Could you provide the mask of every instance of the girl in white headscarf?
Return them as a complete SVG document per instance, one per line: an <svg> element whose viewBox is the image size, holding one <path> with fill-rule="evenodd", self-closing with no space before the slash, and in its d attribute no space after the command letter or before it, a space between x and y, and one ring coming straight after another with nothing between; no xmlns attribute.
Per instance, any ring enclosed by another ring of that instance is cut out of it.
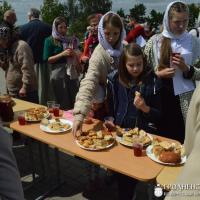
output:
<svg viewBox="0 0 200 200"><path fill-rule="evenodd" d="M104 89L106 85L107 74L118 67L119 62L119 58L122 52L123 48L122 41L125 36L125 31L121 19L118 15L113 12L107 12L101 19L98 26L98 33L99 45L95 49L90 59L89 64L88 71L85 78L81 82L74 109L74 117L73 130L73 134L76 135L77 131L80 131L82 126L83 120L87 115L90 110L92 103L93 98L97 90L99 83Z"/></svg>
<svg viewBox="0 0 200 200"><path fill-rule="evenodd" d="M163 30L161 34L154 35L148 42L145 48L145 53L147 56L149 62L155 70L158 77L162 79L163 85L162 95L163 117L160 127L160 131L164 136L179 140L182 143L184 139L185 126L184 122L192 94L195 87L193 80L199 79L199 73L195 66L198 62L200 55L200 45L198 40L189 34L186 30L188 25L189 15L189 11L187 5L180 1L174 1L168 5L164 15L163 24Z"/></svg>

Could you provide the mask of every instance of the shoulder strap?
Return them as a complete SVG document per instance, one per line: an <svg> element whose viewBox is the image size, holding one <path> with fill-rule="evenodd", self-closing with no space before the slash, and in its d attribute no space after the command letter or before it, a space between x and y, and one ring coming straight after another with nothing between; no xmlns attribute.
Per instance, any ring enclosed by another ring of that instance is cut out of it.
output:
<svg viewBox="0 0 200 200"><path fill-rule="evenodd" d="M196 27L197 37L199 37L199 29L197 28Z"/></svg>
<svg viewBox="0 0 200 200"><path fill-rule="evenodd" d="M196 31L196 36L199 37L199 32L198 28L193 28L191 29Z"/></svg>

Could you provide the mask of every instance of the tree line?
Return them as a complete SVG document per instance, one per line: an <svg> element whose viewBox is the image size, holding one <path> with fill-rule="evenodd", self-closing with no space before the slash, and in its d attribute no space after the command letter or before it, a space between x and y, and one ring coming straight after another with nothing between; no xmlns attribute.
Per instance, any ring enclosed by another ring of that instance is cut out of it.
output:
<svg viewBox="0 0 200 200"><path fill-rule="evenodd" d="M112 0L68 0L62 1L62 3L58 0L43 0L43 4L40 8L42 20L47 23L52 24L55 17L60 16L65 16L68 22L69 26L69 33L75 33L78 37L82 38L87 26L87 16L93 13L101 13L103 14L112 9ZM159 12L153 9L147 17L146 13L146 9L145 5L141 4L135 4L129 11L126 15L125 12L121 7L117 12L120 16L124 18L128 15L134 18L141 23L146 22L146 21L150 23L152 27L157 28L160 23L161 25L164 13ZM200 6L193 4L189 4L190 16L189 24L189 28L193 27L195 26L195 22L198 17L200 10ZM0 6L0 21L2 21L3 13L7 10L13 7L4 0Z"/></svg>

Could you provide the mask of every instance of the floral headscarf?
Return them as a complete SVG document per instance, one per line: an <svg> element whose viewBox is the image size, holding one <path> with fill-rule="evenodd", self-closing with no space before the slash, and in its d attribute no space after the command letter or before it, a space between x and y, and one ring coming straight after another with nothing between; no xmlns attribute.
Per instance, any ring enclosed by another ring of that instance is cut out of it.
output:
<svg viewBox="0 0 200 200"><path fill-rule="evenodd" d="M54 19L52 27L52 37L56 39L61 41L64 48L66 48L68 42L67 37L68 36L64 36L62 35L57 31L55 23L58 18L58 17Z"/></svg>
<svg viewBox="0 0 200 200"><path fill-rule="evenodd" d="M120 33L120 38L118 42L118 44L117 44L115 49L108 43L105 37L103 25L104 17L109 14L111 13L118 16L120 19L121 20L120 16L115 13L111 11L110 11L106 13L101 19L98 26L98 36L99 42L110 56L115 57L119 57L121 54L123 50L123 46L122 42L126 35L126 33L124 28L123 26L122 28L121 35ZM122 27L123 25L123 21L122 23Z"/></svg>

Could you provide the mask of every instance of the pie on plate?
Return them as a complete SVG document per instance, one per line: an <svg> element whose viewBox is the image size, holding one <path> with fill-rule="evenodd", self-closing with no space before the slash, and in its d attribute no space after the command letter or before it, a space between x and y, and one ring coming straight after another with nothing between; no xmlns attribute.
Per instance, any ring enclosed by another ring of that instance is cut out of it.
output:
<svg viewBox="0 0 200 200"><path fill-rule="evenodd" d="M136 127L137 128L132 129L128 129L128 130L118 127L117 128L117 141L122 144L129 147L132 147L134 142L138 141L144 145L142 146L147 146L151 144L153 140L153 137L149 134L147 133L143 130Z"/></svg>
<svg viewBox="0 0 200 200"><path fill-rule="evenodd" d="M39 108L34 108L28 109L25 113L25 117L26 121L34 122L34 121L38 122L36 121L40 121L44 118L48 118L50 115L50 114L46 108L44 107L37 107Z"/></svg>
<svg viewBox="0 0 200 200"><path fill-rule="evenodd" d="M113 138L112 134L104 130L95 131L93 130L89 130L91 131L84 132L79 136L78 136L76 141L77 145L84 149L89 150L97 151L98 150L106 149L110 147L115 143L115 139Z"/></svg>
<svg viewBox="0 0 200 200"><path fill-rule="evenodd" d="M60 133L65 132L71 129L72 128L72 124L74 124L70 121L65 119L61 119L55 118L57 119L47 120L49 119L44 119L42 120L40 125L40 129L46 132L53 133Z"/></svg>
<svg viewBox="0 0 200 200"><path fill-rule="evenodd" d="M157 162L162 164L173 165L183 164L186 160L185 151L184 153L184 148L181 144L173 142L165 141L157 142L157 141L152 145L147 148L147 156L148 156L153 160Z"/></svg>

